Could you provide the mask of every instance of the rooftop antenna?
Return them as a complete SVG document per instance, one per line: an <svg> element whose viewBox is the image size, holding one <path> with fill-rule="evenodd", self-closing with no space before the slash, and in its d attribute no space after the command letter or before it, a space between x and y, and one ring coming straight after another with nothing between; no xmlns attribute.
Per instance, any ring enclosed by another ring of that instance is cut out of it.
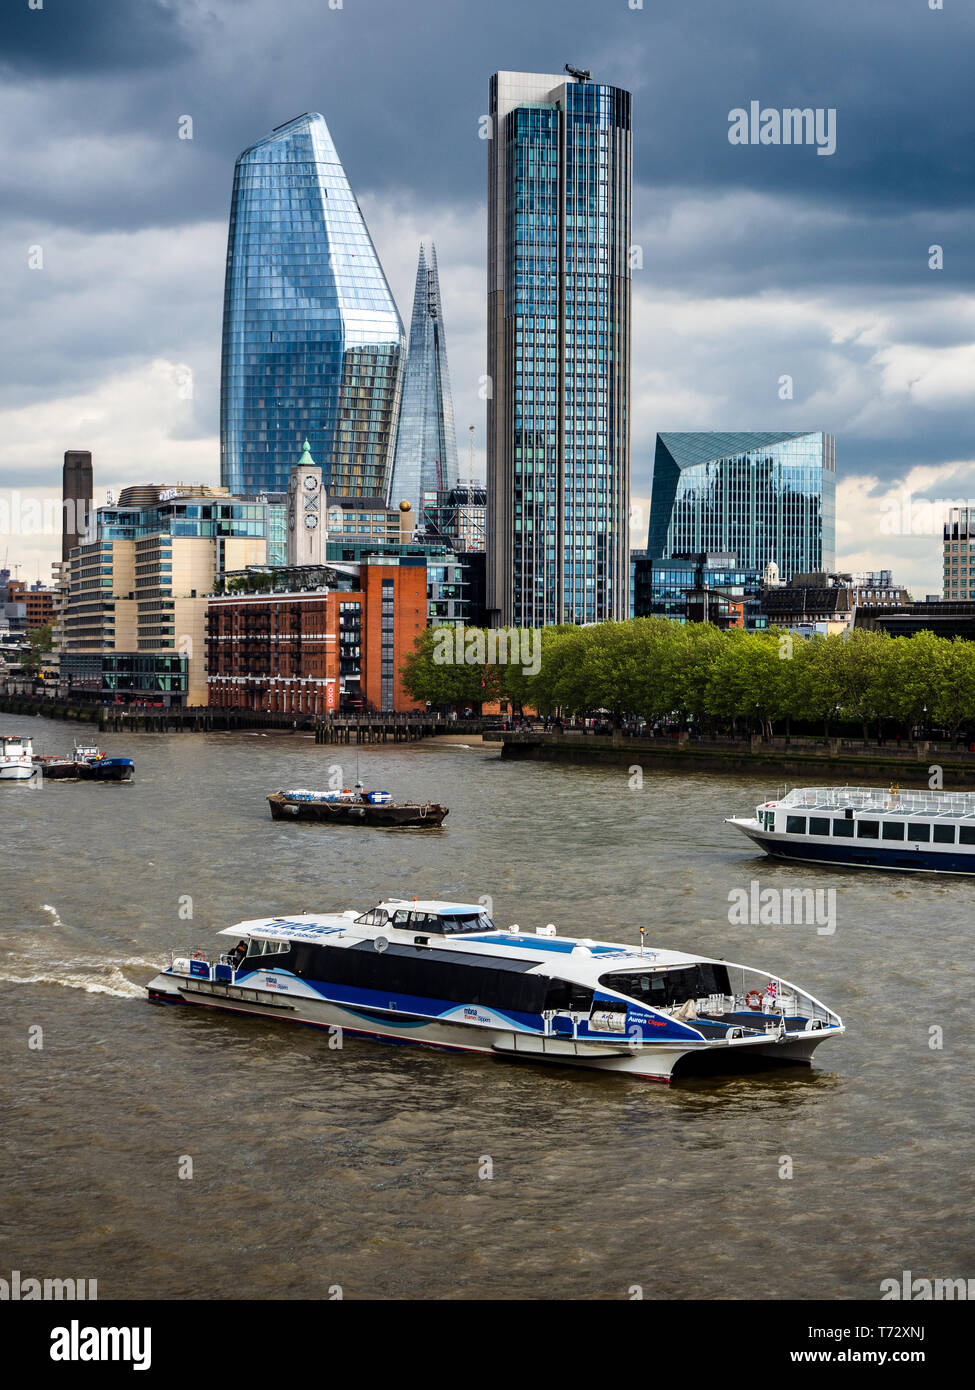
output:
<svg viewBox="0 0 975 1390"><path fill-rule="evenodd" d="M472 486L474 482L474 458L475 442L476 426L472 423L469 427L469 481Z"/></svg>
<svg viewBox="0 0 975 1390"><path fill-rule="evenodd" d="M564 67L565 72L580 82L587 82L591 81L591 71L575 67L570 64L566 63Z"/></svg>

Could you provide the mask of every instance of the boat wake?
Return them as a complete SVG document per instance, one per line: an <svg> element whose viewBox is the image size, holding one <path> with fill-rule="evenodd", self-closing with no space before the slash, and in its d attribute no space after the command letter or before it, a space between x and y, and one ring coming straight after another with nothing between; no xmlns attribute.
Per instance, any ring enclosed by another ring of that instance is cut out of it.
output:
<svg viewBox="0 0 975 1390"><path fill-rule="evenodd" d="M0 967L0 983L23 985L40 984L66 987L94 994L105 994L119 998L145 998L144 988L128 979L123 972L126 968L159 968L157 963L139 957L104 961L69 961L57 966L50 962L38 963L32 971L31 964L22 960L19 965L11 968Z"/></svg>

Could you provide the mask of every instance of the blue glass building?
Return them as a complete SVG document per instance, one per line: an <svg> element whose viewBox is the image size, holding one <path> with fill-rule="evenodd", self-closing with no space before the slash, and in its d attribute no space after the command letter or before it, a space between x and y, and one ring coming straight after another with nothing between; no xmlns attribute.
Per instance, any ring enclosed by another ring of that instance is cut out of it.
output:
<svg viewBox="0 0 975 1390"><path fill-rule="evenodd" d="M436 253L433 243L428 248L420 247L409 341L389 502L394 505L406 499L412 504L414 515L420 518L422 496L425 491L448 491L458 484L458 458Z"/></svg>
<svg viewBox="0 0 975 1390"><path fill-rule="evenodd" d="M689 432L657 434L651 485L648 554L651 560L711 552L731 553L742 570L763 571L771 561L777 563L782 578L788 581L794 574L835 569L835 438L827 433Z"/></svg>
<svg viewBox="0 0 975 1390"><path fill-rule="evenodd" d="M368 231L322 116L313 112L290 121L242 153L236 163L230 220L225 290L221 390L221 482L234 493L287 492L291 466L306 437L322 466L329 491L346 496L386 496L390 482L405 342L401 321Z"/></svg>
<svg viewBox="0 0 975 1390"><path fill-rule="evenodd" d="M532 626L626 618L629 609L630 339L631 112L629 92L576 77L499 72L491 80L492 138L489 145L487 490L488 608L494 622Z"/></svg>

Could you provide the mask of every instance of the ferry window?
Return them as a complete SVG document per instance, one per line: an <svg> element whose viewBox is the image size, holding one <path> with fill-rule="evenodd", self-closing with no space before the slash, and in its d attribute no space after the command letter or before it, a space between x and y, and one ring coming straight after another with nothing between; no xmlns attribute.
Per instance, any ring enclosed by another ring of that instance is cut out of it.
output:
<svg viewBox="0 0 975 1390"><path fill-rule="evenodd" d="M786 821L786 833L797 834L806 834L806 817L802 816L787 816Z"/></svg>
<svg viewBox="0 0 975 1390"><path fill-rule="evenodd" d="M913 841L929 841L931 837L931 825L923 823L911 823L908 828L908 838Z"/></svg>
<svg viewBox="0 0 975 1390"><path fill-rule="evenodd" d="M411 913L406 910L398 910L392 915L391 922L391 926L399 928L406 928L410 923Z"/></svg>
<svg viewBox="0 0 975 1390"><path fill-rule="evenodd" d="M552 1009L562 1011L589 1012L593 999L594 990L576 983L552 978L546 991L544 1006L546 1010Z"/></svg>
<svg viewBox="0 0 975 1390"><path fill-rule="evenodd" d="M702 961L695 965L662 971L636 972L615 972L601 976L599 981L601 985L654 1007L665 1007L682 1003L691 998L699 998L714 994L727 994L731 992L727 966Z"/></svg>
<svg viewBox="0 0 975 1390"><path fill-rule="evenodd" d="M969 826L963 825L959 827L959 843L969 845L975 844L975 826Z"/></svg>
<svg viewBox="0 0 975 1390"><path fill-rule="evenodd" d="M830 832L830 823L828 818L824 817L810 817L809 822L809 833L815 835L828 836Z"/></svg>
<svg viewBox="0 0 975 1390"><path fill-rule="evenodd" d="M934 842L953 844L955 843L955 828L954 824L942 824L934 824Z"/></svg>
<svg viewBox="0 0 975 1390"><path fill-rule="evenodd" d="M902 821L885 821L882 826L882 838L885 840L898 840L903 841L905 837L905 823Z"/></svg>
<svg viewBox="0 0 975 1390"><path fill-rule="evenodd" d="M877 839L879 836L879 822L875 820L861 820L857 822L858 830L858 838L866 838Z"/></svg>
<svg viewBox="0 0 975 1390"><path fill-rule="evenodd" d="M477 914L452 914L441 919L441 929L444 934L449 934L467 932L492 932L496 929L490 917L483 913Z"/></svg>
<svg viewBox="0 0 975 1390"><path fill-rule="evenodd" d="M853 837L854 831L854 822L851 820L841 819L834 819L832 824L833 836L849 837Z"/></svg>
<svg viewBox="0 0 975 1390"><path fill-rule="evenodd" d="M378 909L372 909L354 920L358 924L376 926L382 926L387 922L388 916L385 911Z"/></svg>

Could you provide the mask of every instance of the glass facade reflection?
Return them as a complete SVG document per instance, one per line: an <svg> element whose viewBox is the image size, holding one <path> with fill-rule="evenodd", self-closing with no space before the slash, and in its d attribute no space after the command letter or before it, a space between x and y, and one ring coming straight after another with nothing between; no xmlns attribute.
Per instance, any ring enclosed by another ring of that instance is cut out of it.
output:
<svg viewBox="0 0 975 1390"><path fill-rule="evenodd" d="M784 581L796 574L835 569L835 439L821 432L783 434L698 432L657 434L651 489L648 553L652 560L705 552L733 553L742 569L761 570L774 560Z"/></svg>
<svg viewBox="0 0 975 1390"><path fill-rule="evenodd" d="M389 500L393 505L408 499L419 518L423 491L451 489L458 483L458 458L435 246L420 247L410 335Z"/></svg>
<svg viewBox="0 0 975 1390"><path fill-rule="evenodd" d="M231 210L225 290L221 392L221 481L235 493L286 492L291 467L305 437L324 466L327 487L340 496L385 496L390 483L405 341L401 321L368 231L322 116L314 112L294 119L243 152L237 160Z"/></svg>
<svg viewBox="0 0 975 1390"><path fill-rule="evenodd" d="M584 623L628 616L629 602L628 522L629 458L631 142L629 93L614 87L549 75L499 72L491 81L494 136L490 143L488 369L492 392L488 405L488 607L500 623L533 626L562 622Z"/></svg>

